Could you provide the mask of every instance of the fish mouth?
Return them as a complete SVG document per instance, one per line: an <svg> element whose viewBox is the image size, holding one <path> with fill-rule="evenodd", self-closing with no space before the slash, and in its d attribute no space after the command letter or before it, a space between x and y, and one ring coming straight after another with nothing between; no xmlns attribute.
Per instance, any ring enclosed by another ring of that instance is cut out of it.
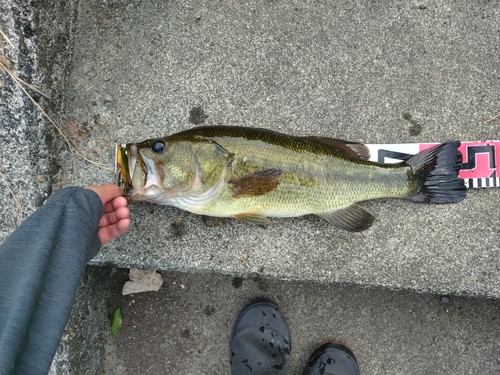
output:
<svg viewBox="0 0 500 375"><path fill-rule="evenodd" d="M155 162L146 157L143 157L139 149L136 144L128 144L124 145L116 145L115 168L115 184L122 188L125 196L130 202L142 200L160 190L160 182L155 171Z"/></svg>

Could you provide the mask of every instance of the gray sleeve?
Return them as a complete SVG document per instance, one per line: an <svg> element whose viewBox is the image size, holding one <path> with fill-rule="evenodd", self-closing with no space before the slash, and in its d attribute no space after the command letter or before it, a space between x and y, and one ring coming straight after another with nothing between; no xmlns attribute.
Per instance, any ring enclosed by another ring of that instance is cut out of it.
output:
<svg viewBox="0 0 500 375"><path fill-rule="evenodd" d="M60 190L51 196L47 203L26 219L4 242L0 247L0 374L47 374L52 360L71 310L76 292L87 262L98 253L101 245L98 235L99 221L103 213L103 205L98 195L89 189L71 187Z"/></svg>

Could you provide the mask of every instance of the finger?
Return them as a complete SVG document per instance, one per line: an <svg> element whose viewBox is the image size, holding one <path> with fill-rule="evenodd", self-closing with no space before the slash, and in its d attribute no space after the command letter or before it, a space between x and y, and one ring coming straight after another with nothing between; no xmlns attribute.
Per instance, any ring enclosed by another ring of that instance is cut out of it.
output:
<svg viewBox="0 0 500 375"><path fill-rule="evenodd" d="M121 235L125 233L129 230L130 226L130 219L121 219L117 224L118 230L120 234Z"/></svg>
<svg viewBox="0 0 500 375"><path fill-rule="evenodd" d="M121 207L115 211L105 214L102 216L99 223L101 227L103 227L114 224L120 220L124 219L128 219L130 216L130 212L128 208L126 207Z"/></svg>
<svg viewBox="0 0 500 375"><path fill-rule="evenodd" d="M118 237L127 232L129 227L130 227L130 220L128 219L124 219L113 225L100 229L103 231L103 235L105 242L100 241L103 243L103 244L112 240ZM101 232L100 230L99 233Z"/></svg>
<svg viewBox="0 0 500 375"><path fill-rule="evenodd" d="M130 216L130 210L127 208L129 207L121 207L117 209L115 213L117 219L119 220L128 219Z"/></svg>
<svg viewBox="0 0 500 375"><path fill-rule="evenodd" d="M101 242L101 244L105 244L115 238L126 233L130 225L130 219L121 220L115 224L105 227L100 229L98 234Z"/></svg>
<svg viewBox="0 0 500 375"><path fill-rule="evenodd" d="M120 207L119 212L117 216L117 211L114 211L110 213L106 214L104 214L101 218L99 222L100 227L104 227L115 224L116 223L120 220L122 219L129 218L129 213L128 208L121 208Z"/></svg>
<svg viewBox="0 0 500 375"><path fill-rule="evenodd" d="M115 209L117 209L121 207L125 207L128 206L128 201L124 196L120 196L113 199L112 204Z"/></svg>
<svg viewBox="0 0 500 375"><path fill-rule="evenodd" d="M122 195L123 193L122 189L116 185L112 184L104 184L106 185L94 186L87 186L86 189L88 189L92 190L98 194L101 199L104 205L108 202L117 197Z"/></svg>
<svg viewBox="0 0 500 375"><path fill-rule="evenodd" d="M104 212L107 213L112 212L116 210L121 207L125 207L129 204L126 198L122 196L119 196L108 202L104 205Z"/></svg>

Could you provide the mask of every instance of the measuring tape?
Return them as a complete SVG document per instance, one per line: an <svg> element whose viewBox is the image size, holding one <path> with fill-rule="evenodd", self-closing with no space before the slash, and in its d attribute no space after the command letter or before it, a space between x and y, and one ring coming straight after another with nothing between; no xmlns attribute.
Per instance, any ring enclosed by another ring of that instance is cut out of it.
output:
<svg viewBox="0 0 500 375"><path fill-rule="evenodd" d="M500 169L500 149L500 141L485 141L481 142L462 142L459 148L462 154L462 164L459 173L459 177L463 179L467 188L477 188L500 187ZM410 144L370 144L366 145L370 151L370 161L382 163L395 163L403 161L420 152L438 145L438 143L412 143Z"/></svg>

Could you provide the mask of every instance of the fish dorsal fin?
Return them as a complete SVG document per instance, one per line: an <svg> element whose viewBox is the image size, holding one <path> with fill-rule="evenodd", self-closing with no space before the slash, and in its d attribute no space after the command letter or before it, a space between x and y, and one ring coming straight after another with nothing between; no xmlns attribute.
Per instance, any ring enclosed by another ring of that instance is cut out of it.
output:
<svg viewBox="0 0 500 375"><path fill-rule="evenodd" d="M247 175L230 182L233 186L233 197L236 198L258 196L266 194L276 189L279 183L279 179L283 172L283 170L276 168L269 168L267 169L261 170Z"/></svg>
<svg viewBox="0 0 500 375"><path fill-rule="evenodd" d="M270 223L266 216L263 215L259 213L243 213L232 216L236 219L245 223L255 225L266 226Z"/></svg>
<svg viewBox="0 0 500 375"><path fill-rule="evenodd" d="M338 228L353 232L360 232L369 228L372 224L375 218L373 215L357 204L353 204L345 208L331 212L318 214L318 215L331 224Z"/></svg>
<svg viewBox="0 0 500 375"><path fill-rule="evenodd" d="M361 143L353 142L325 137L309 136L311 137L306 137L310 140L322 143L332 147L342 154L348 157L356 159L369 160L370 158L370 152L367 146Z"/></svg>

